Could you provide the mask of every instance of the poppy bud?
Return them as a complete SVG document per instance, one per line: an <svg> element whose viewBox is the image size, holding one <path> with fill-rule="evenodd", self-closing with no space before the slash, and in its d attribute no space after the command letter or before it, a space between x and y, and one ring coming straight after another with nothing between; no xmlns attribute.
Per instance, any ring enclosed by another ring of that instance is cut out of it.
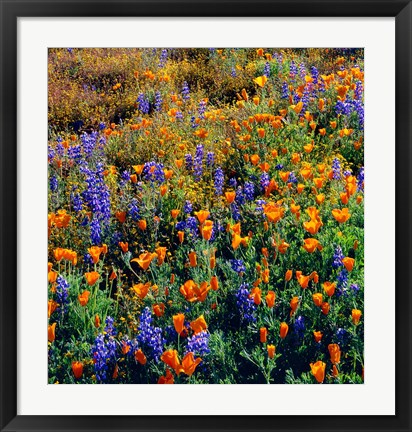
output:
<svg viewBox="0 0 412 432"><path fill-rule="evenodd" d="M361 318L362 312L360 310L354 309L352 311L352 321L355 325L359 325L358 324L360 320L360 316Z"/></svg>
<svg viewBox="0 0 412 432"><path fill-rule="evenodd" d="M260 341L261 343L265 343L267 340L267 329L263 327L261 328L260 329Z"/></svg>
<svg viewBox="0 0 412 432"><path fill-rule="evenodd" d="M82 377L83 371L83 363L79 361L73 361L72 364L72 370L74 375L76 379L80 379Z"/></svg>
<svg viewBox="0 0 412 432"><path fill-rule="evenodd" d="M267 349L268 357L271 359L273 359L275 354L275 346L273 345L267 345Z"/></svg>
<svg viewBox="0 0 412 432"><path fill-rule="evenodd" d="M284 322L283 321L280 325L280 336L283 340L285 338L288 332L289 328L289 326Z"/></svg>

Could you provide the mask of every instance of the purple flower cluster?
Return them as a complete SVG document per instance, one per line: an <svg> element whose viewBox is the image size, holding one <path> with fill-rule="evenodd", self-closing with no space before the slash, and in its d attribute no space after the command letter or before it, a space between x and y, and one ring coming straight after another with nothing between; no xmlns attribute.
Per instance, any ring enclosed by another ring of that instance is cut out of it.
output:
<svg viewBox="0 0 412 432"><path fill-rule="evenodd" d="M341 166L340 162L338 158L334 158L332 163L333 179L340 180L341 178Z"/></svg>
<svg viewBox="0 0 412 432"><path fill-rule="evenodd" d="M242 283L239 288L235 295L236 297L236 304L238 308L242 321L249 322L256 322L256 315L255 317L257 307L253 300L250 296L249 289L249 285L246 283Z"/></svg>
<svg viewBox="0 0 412 432"><path fill-rule="evenodd" d="M164 166L163 164L155 162L156 161L145 162L144 167L142 173L143 178L147 181L149 181L155 183L161 184L165 181Z"/></svg>
<svg viewBox="0 0 412 432"><path fill-rule="evenodd" d="M106 319L106 328L104 333L98 335L95 340L94 344L92 348L92 353L94 361L94 368L97 381L101 383L107 381L109 368L113 368L116 362L116 353L117 349L116 342L114 338L115 332L113 325L113 319L109 315ZM106 331L109 328L109 332Z"/></svg>
<svg viewBox="0 0 412 432"><path fill-rule="evenodd" d="M157 364L158 363L163 352L163 347L166 341L162 336L162 329L158 327L154 327L152 324L152 315L150 310L147 306L143 311L140 316L140 321L138 327L138 331L137 340L140 346L142 346L143 351L153 358Z"/></svg>
<svg viewBox="0 0 412 432"><path fill-rule="evenodd" d="M224 173L222 168L220 167L218 167L215 172L214 179L214 183L215 193L217 196L221 196L223 194L224 178Z"/></svg>
<svg viewBox="0 0 412 432"><path fill-rule="evenodd" d="M246 271L246 268L244 264L243 260L239 259L240 260L233 259L231 260L230 261L232 270L233 270L239 274Z"/></svg>
<svg viewBox="0 0 412 432"><path fill-rule="evenodd" d="M69 292L68 291L70 285L69 284L60 274L57 278L56 283L56 295L57 303L59 304L59 308L62 312L63 313L65 305L68 303Z"/></svg>
<svg viewBox="0 0 412 432"><path fill-rule="evenodd" d="M136 101L138 105L138 109L144 114L148 114L150 110L150 103L148 99L144 94L145 93L140 93L138 96Z"/></svg>
<svg viewBox="0 0 412 432"><path fill-rule="evenodd" d="M204 146L202 145L197 145L194 160L194 178L195 182L199 182L201 179L203 172L203 166L204 150Z"/></svg>
<svg viewBox="0 0 412 432"><path fill-rule="evenodd" d="M182 89L182 99L186 101L190 99L190 92L188 84L186 81L184 81Z"/></svg>
<svg viewBox="0 0 412 432"><path fill-rule="evenodd" d="M187 341L187 345L185 348L185 354L192 352L194 353L195 357L199 357L203 358L207 356L210 352L209 345L209 341L210 335L207 331L203 331L196 334L191 337L188 337Z"/></svg>
<svg viewBox="0 0 412 432"><path fill-rule="evenodd" d="M342 250L340 246L337 246L334 253L333 258L332 267L334 268L338 268L343 266L343 262L342 261L344 257Z"/></svg>

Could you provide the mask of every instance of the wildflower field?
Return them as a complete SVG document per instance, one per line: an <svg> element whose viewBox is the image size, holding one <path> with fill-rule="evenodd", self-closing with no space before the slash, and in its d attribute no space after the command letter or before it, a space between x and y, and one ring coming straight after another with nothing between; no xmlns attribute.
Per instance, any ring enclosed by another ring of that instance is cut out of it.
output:
<svg viewBox="0 0 412 432"><path fill-rule="evenodd" d="M364 331L364 236L363 49L207 49L63 49L49 49L48 66L48 383L123 384L234 384L238 383L335 384L363 383Z"/></svg>

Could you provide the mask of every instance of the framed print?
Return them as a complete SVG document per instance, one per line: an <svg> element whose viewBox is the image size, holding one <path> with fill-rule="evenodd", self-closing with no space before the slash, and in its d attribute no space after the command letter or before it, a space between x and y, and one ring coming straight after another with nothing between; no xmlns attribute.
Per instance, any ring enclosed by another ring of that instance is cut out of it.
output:
<svg viewBox="0 0 412 432"><path fill-rule="evenodd" d="M264 430L410 430L410 231L411 5L409 1L335 2L142 2L38 2L1 1L2 38L1 161L1 430Z"/></svg>

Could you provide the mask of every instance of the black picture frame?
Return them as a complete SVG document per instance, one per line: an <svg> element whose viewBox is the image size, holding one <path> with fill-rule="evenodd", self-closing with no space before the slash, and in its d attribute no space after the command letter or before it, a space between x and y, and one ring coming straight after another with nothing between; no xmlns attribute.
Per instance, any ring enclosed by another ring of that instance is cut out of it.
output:
<svg viewBox="0 0 412 432"><path fill-rule="evenodd" d="M0 372L0 431L85 431L100 430L133 431L206 430L223 431L229 430L326 431L412 431L411 364L412 341L411 266L411 179L412 77L412 1L396 0L257 0L233 1L229 0L173 1L158 0L80 1L0 0L1 35L0 164L0 315L1 337ZM396 261L396 415L392 416L199 416L57 416L17 416L17 219L18 215L17 200L17 17L106 17L147 16L160 17L233 16L254 17L263 15L285 17L395 17L396 21L396 243L395 257Z"/></svg>

